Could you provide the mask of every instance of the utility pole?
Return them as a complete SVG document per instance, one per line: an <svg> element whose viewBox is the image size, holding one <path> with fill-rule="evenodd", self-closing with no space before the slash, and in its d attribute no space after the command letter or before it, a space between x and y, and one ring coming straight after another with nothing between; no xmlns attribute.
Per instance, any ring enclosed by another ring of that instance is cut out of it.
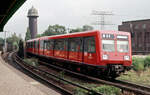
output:
<svg viewBox="0 0 150 95"><path fill-rule="evenodd" d="M70 28L67 28L67 31L66 31L68 35L70 32Z"/></svg>
<svg viewBox="0 0 150 95"><path fill-rule="evenodd" d="M8 31L4 31L4 47L3 48L4 52L7 52L7 47L6 38L7 38L6 35L7 37L6 32Z"/></svg>
<svg viewBox="0 0 150 95"><path fill-rule="evenodd" d="M99 11L93 10L92 13L92 15L99 16L97 17L101 19L97 21L96 21L93 23L91 24L96 25L101 25L101 30L105 30L105 25L112 25L114 24L106 23L105 17L108 16L110 16L115 15L111 12L103 11Z"/></svg>

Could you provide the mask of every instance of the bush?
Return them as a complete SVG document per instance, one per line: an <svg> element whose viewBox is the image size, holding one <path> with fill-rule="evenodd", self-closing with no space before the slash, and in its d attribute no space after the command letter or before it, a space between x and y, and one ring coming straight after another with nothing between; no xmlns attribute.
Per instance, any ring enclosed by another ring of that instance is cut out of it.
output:
<svg viewBox="0 0 150 95"><path fill-rule="evenodd" d="M80 88L76 88L76 90L75 88L73 92L75 93L72 95L88 95L88 91L85 90Z"/></svg>
<svg viewBox="0 0 150 95"><path fill-rule="evenodd" d="M134 57L132 59L133 69L136 71L143 71L145 69L144 66L145 62L144 64L144 58Z"/></svg>
<svg viewBox="0 0 150 95"><path fill-rule="evenodd" d="M99 87L93 88L91 89L94 91L99 92L104 94L105 95L120 95L121 93L121 89L117 88L113 86L110 86L104 85ZM93 93L95 92L88 94L90 95L97 95Z"/></svg>
<svg viewBox="0 0 150 95"><path fill-rule="evenodd" d="M144 61L144 66L145 68L149 68L150 66L150 56L147 56Z"/></svg>
<svg viewBox="0 0 150 95"><path fill-rule="evenodd" d="M24 63L25 62L30 65L34 66L38 66L38 60L34 58L26 59L28 58L24 59Z"/></svg>

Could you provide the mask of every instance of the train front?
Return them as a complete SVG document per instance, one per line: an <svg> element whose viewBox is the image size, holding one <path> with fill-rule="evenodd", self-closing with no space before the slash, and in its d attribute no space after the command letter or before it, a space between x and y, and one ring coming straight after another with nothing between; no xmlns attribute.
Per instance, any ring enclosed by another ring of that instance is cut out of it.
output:
<svg viewBox="0 0 150 95"><path fill-rule="evenodd" d="M105 68L105 73L109 76L114 77L112 78L118 77L122 72L126 72L125 71L130 69L131 67L132 62L131 45L131 38L130 33L126 32L122 32L116 31L118 32L105 32L103 33L102 31L101 36L101 64L106 66L108 68Z"/></svg>

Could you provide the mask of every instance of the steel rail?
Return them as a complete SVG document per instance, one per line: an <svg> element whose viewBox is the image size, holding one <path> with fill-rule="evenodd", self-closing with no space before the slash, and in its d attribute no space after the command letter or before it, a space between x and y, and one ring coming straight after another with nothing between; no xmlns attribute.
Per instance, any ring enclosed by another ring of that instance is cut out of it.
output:
<svg viewBox="0 0 150 95"><path fill-rule="evenodd" d="M36 69L31 66L29 66L25 65L22 61L23 64L20 63L21 60L18 61L17 57L16 59L15 56L13 58L14 60L18 65L32 74L37 77L44 81L50 85L51 85L57 89L58 89L63 93L67 95L72 95L73 93L65 89L60 86L58 86L47 80L47 78L45 78L33 71L32 69ZM29 67L30 67L30 68L29 69Z"/></svg>
<svg viewBox="0 0 150 95"><path fill-rule="evenodd" d="M150 95L150 87L145 86L129 82L118 80L106 80L93 77L79 73L68 70L57 66L55 66L51 64L45 63L47 62L39 61L40 63L51 67L55 69L70 73L76 76L81 77L85 79L91 80L99 83L104 84L111 85L119 88L123 90L121 91L127 91L132 92L136 94L145 95Z"/></svg>
<svg viewBox="0 0 150 95"><path fill-rule="evenodd" d="M30 70L33 69L40 71L45 74L49 75L56 78L60 80L68 83L72 85L83 89L88 91L89 92L93 92L94 94L95 95L103 95L103 94L92 90L86 87L80 85L67 80L59 77L49 72L44 70L37 67L32 66L27 64L23 61L22 60L21 58L16 55L14 56L16 57L25 65L31 68L32 69L25 68L29 71L31 71L31 73L36 74L36 75L41 78L43 78L39 75L37 75L38 74L33 72L33 71ZM18 61L16 59L15 59L14 57L15 61ZM17 62L17 63L21 65L19 62ZM44 79L45 81L47 80L45 79ZM69 91L69 93L70 93L70 92Z"/></svg>

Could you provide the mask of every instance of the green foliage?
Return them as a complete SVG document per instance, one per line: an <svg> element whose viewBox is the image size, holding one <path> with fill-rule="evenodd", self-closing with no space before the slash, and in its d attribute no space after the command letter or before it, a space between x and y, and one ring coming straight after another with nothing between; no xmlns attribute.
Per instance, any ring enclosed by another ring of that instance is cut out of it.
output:
<svg viewBox="0 0 150 95"><path fill-rule="evenodd" d="M62 71L59 73L59 77L64 78L65 73L66 72Z"/></svg>
<svg viewBox="0 0 150 95"><path fill-rule="evenodd" d="M124 74L123 74L119 77L116 79L123 80L133 82L137 84L142 84L143 85L150 86L150 68L148 68L142 72L141 71L139 75L139 72L137 72L133 70L131 70L127 72Z"/></svg>
<svg viewBox="0 0 150 95"><path fill-rule="evenodd" d="M16 35L16 34L15 32L12 36L7 38L7 43L11 43L16 42L18 45L21 38Z"/></svg>
<svg viewBox="0 0 150 95"><path fill-rule="evenodd" d="M150 56L147 56L144 61L144 66L145 68L149 68L150 66Z"/></svg>
<svg viewBox="0 0 150 95"><path fill-rule="evenodd" d="M132 59L133 69L136 71L143 71L145 69L144 66L144 58L134 57Z"/></svg>
<svg viewBox="0 0 150 95"><path fill-rule="evenodd" d="M31 36L30 31L28 26L25 38L25 41L29 40L30 38L31 40Z"/></svg>
<svg viewBox="0 0 150 95"><path fill-rule="evenodd" d="M93 30L93 27L88 25L84 25L82 28L83 31L88 31Z"/></svg>
<svg viewBox="0 0 150 95"><path fill-rule="evenodd" d="M66 34L67 33L66 30L65 26L60 25L56 24L57 25L49 25L47 30L44 30L46 31L42 34L38 34L36 37L48 36L55 35ZM70 29L69 33L80 32L84 31L88 31L93 30L93 27L88 25L84 25L84 26L81 27L83 28ZM25 39L27 40L31 38L31 36L29 30L30 29L27 29L26 38Z"/></svg>
<svg viewBox="0 0 150 95"><path fill-rule="evenodd" d="M0 38L0 45L4 44L4 39L2 38Z"/></svg>
<svg viewBox="0 0 150 95"><path fill-rule="evenodd" d="M121 94L121 90L118 88L111 86L104 85L99 87L93 88L91 89L94 91L99 92L104 94L105 95L120 95ZM93 93L95 92L92 92L88 95L97 95Z"/></svg>
<svg viewBox="0 0 150 95"><path fill-rule="evenodd" d="M72 95L88 95L88 91L80 88L76 88L73 90L74 94Z"/></svg>
<svg viewBox="0 0 150 95"><path fill-rule="evenodd" d="M87 91L83 89L79 88L74 89L74 95L96 95L94 92L104 93L102 94L107 95L121 95L121 89L117 88L113 86L101 85L103 86L96 87L92 87L93 92L90 92Z"/></svg>
<svg viewBox="0 0 150 95"><path fill-rule="evenodd" d="M25 61L23 62L25 62L30 65L34 66L38 66L39 64L38 65L38 60L34 58L29 58L31 59L27 58L23 60Z"/></svg>
<svg viewBox="0 0 150 95"><path fill-rule="evenodd" d="M66 34L66 30L65 26L62 26L57 24L55 25L49 25L48 29L41 35L44 36L49 36L53 35Z"/></svg>
<svg viewBox="0 0 150 95"><path fill-rule="evenodd" d="M36 38L44 36L42 34L38 34L37 33Z"/></svg>
<svg viewBox="0 0 150 95"><path fill-rule="evenodd" d="M82 28L77 28L76 29L72 29L68 32L72 33L77 32L82 32Z"/></svg>
<svg viewBox="0 0 150 95"><path fill-rule="evenodd" d="M72 29L71 28L70 33L78 32L87 31L93 30L93 27L88 25L85 25L81 28Z"/></svg>
<svg viewBox="0 0 150 95"><path fill-rule="evenodd" d="M19 41L22 39L16 35L16 34L15 32L12 36L7 38L7 42L8 44L12 44L13 48L14 49L18 50L19 45L18 47L19 44ZM8 46L8 48L9 48L9 47Z"/></svg>

